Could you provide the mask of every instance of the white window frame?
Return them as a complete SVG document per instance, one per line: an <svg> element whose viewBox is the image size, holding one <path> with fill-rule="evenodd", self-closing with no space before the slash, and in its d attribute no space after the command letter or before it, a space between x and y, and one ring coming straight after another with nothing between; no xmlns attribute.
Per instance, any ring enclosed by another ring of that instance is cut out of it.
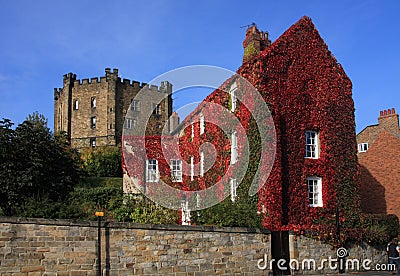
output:
<svg viewBox="0 0 400 276"><path fill-rule="evenodd" d="M96 108L96 103L97 105L96 101L96 97L91 97L91 108Z"/></svg>
<svg viewBox="0 0 400 276"><path fill-rule="evenodd" d="M305 158L316 159L318 159L320 154L319 135L320 134L316 131L308 130L305 133Z"/></svg>
<svg viewBox="0 0 400 276"><path fill-rule="evenodd" d="M202 150L200 153L200 176L203 177L204 175L204 153Z"/></svg>
<svg viewBox="0 0 400 276"><path fill-rule="evenodd" d="M171 159L170 167L171 173L172 182L182 182L182 160L176 159Z"/></svg>
<svg viewBox="0 0 400 276"><path fill-rule="evenodd" d="M231 86L229 92L230 98L231 110L229 111L233 112L235 111L237 104L237 95L236 97L237 85L235 81Z"/></svg>
<svg viewBox="0 0 400 276"><path fill-rule="evenodd" d="M159 104L154 104L153 102L153 114L157 115L161 115L161 105Z"/></svg>
<svg viewBox="0 0 400 276"><path fill-rule="evenodd" d="M90 120L90 125L91 129L95 129L96 127L97 121L96 116L92 116Z"/></svg>
<svg viewBox="0 0 400 276"><path fill-rule="evenodd" d="M307 177L307 192L308 190L307 197L308 203L310 207L323 207L322 188L322 179L323 178L314 176L312 177Z"/></svg>
<svg viewBox="0 0 400 276"><path fill-rule="evenodd" d="M138 100L132 100L131 105L131 110L134 111L140 111L140 101Z"/></svg>
<svg viewBox="0 0 400 276"><path fill-rule="evenodd" d="M205 119L203 114L200 114L199 120L200 126L200 135L204 133L205 131Z"/></svg>
<svg viewBox="0 0 400 276"><path fill-rule="evenodd" d="M74 101L74 110L79 110L79 101L80 100L76 99Z"/></svg>
<svg viewBox="0 0 400 276"><path fill-rule="evenodd" d="M158 159L149 159L147 160L146 161L146 182L158 182L159 180Z"/></svg>
<svg viewBox="0 0 400 276"><path fill-rule="evenodd" d="M126 118L124 122L124 128L127 129L131 129L135 127L136 125L136 120L131 118Z"/></svg>
<svg viewBox="0 0 400 276"><path fill-rule="evenodd" d="M230 178L229 180L231 192L230 195L231 193L231 200L233 204L236 200L237 194L237 180L234 178Z"/></svg>
<svg viewBox="0 0 400 276"><path fill-rule="evenodd" d="M181 204L181 216L182 225L191 225L191 211L189 207L189 202L186 200L184 200Z"/></svg>
<svg viewBox="0 0 400 276"><path fill-rule="evenodd" d="M190 158L190 171L191 181L195 180L194 179L194 158L192 155Z"/></svg>
<svg viewBox="0 0 400 276"><path fill-rule="evenodd" d="M358 146L358 151L359 153L366 152L368 150L369 146L369 144L367 143L359 143Z"/></svg>
<svg viewBox="0 0 400 276"><path fill-rule="evenodd" d="M237 132L236 130L231 132L231 163L232 165L236 163L238 160L238 151L237 136Z"/></svg>

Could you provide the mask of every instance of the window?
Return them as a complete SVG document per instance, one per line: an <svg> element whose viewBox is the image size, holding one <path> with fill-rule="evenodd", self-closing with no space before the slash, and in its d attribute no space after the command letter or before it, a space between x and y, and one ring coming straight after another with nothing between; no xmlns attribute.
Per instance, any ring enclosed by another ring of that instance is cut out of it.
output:
<svg viewBox="0 0 400 276"><path fill-rule="evenodd" d="M79 108L79 101L78 100L74 100L74 105L73 103L74 109L74 110L78 110Z"/></svg>
<svg viewBox="0 0 400 276"><path fill-rule="evenodd" d="M126 118L124 122L124 128L127 129L131 129L135 127L136 125L136 120L134 119Z"/></svg>
<svg viewBox="0 0 400 276"><path fill-rule="evenodd" d="M235 164L237 162L238 158L238 154L237 137L237 132L235 131L234 130L231 134L231 164Z"/></svg>
<svg viewBox="0 0 400 276"><path fill-rule="evenodd" d="M368 143L362 143L358 144L358 152L366 152L368 149Z"/></svg>
<svg viewBox="0 0 400 276"><path fill-rule="evenodd" d="M204 115L202 114L200 114L200 135L204 133L205 129Z"/></svg>
<svg viewBox="0 0 400 276"><path fill-rule="evenodd" d="M161 106L158 104L153 104L153 114L158 115L162 114L161 113Z"/></svg>
<svg viewBox="0 0 400 276"><path fill-rule="evenodd" d="M94 116L95 117L91 117L91 122L90 120L91 126L92 129L96 128L96 117Z"/></svg>
<svg viewBox="0 0 400 276"><path fill-rule="evenodd" d="M236 82L234 83L233 83L229 91L230 99L230 111L233 112L235 111L236 107L237 98L236 94L237 88Z"/></svg>
<svg viewBox="0 0 400 276"><path fill-rule="evenodd" d="M96 97L91 97L91 108L96 108Z"/></svg>
<svg viewBox="0 0 400 276"><path fill-rule="evenodd" d="M308 193L308 198L309 206L312 207L321 207L323 206L322 197L322 179L318 177L308 177L307 179Z"/></svg>
<svg viewBox="0 0 400 276"><path fill-rule="evenodd" d="M94 148L95 146L96 148L96 138L90 138L90 146Z"/></svg>
<svg viewBox="0 0 400 276"><path fill-rule="evenodd" d="M131 105L131 110L134 111L140 111L140 102L137 100L132 100Z"/></svg>
<svg viewBox="0 0 400 276"><path fill-rule="evenodd" d="M191 156L190 161L190 167L191 181L195 180L194 179L194 158L195 157Z"/></svg>
<svg viewBox="0 0 400 276"><path fill-rule="evenodd" d="M200 176L204 176L204 153L202 152L200 152Z"/></svg>
<svg viewBox="0 0 400 276"><path fill-rule="evenodd" d="M159 178L158 167L158 160L154 159L148 159L150 160L146 160L146 182L158 182Z"/></svg>
<svg viewBox="0 0 400 276"><path fill-rule="evenodd" d="M306 152L305 158L311 158L315 159L319 158L319 144L318 133L315 131L306 131L306 141L305 154Z"/></svg>
<svg viewBox="0 0 400 276"><path fill-rule="evenodd" d="M231 201L234 203L236 199L237 195L236 191L237 189L237 183L236 179L231 178L229 181L230 181L231 197Z"/></svg>
<svg viewBox="0 0 400 276"><path fill-rule="evenodd" d="M182 161L180 160L171 160L171 177L173 182L182 182Z"/></svg>
<svg viewBox="0 0 400 276"><path fill-rule="evenodd" d="M189 206L189 202L186 200L184 200L181 204L181 212L182 218L181 216L182 224L183 225L191 225L191 216Z"/></svg>

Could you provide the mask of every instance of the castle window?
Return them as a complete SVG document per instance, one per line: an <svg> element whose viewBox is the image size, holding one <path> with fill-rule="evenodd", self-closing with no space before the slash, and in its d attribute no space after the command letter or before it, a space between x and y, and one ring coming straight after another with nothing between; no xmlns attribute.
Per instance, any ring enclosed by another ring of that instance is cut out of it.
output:
<svg viewBox="0 0 400 276"><path fill-rule="evenodd" d="M235 131L234 130L231 134L231 164L235 164L237 162L238 158L238 153L237 136L237 132Z"/></svg>
<svg viewBox="0 0 400 276"><path fill-rule="evenodd" d="M74 105L73 103L74 110L78 110L79 108L79 102L76 98L76 100L74 100Z"/></svg>
<svg viewBox="0 0 400 276"><path fill-rule="evenodd" d="M153 114L158 115L162 114L161 113L161 108L160 104L153 104Z"/></svg>
<svg viewBox="0 0 400 276"><path fill-rule="evenodd" d="M173 182L182 182L182 160L171 160L171 177Z"/></svg>
<svg viewBox="0 0 400 276"><path fill-rule="evenodd" d="M90 146L94 148L95 146L96 148L96 138L90 138Z"/></svg>
<svg viewBox="0 0 400 276"><path fill-rule="evenodd" d="M91 97L91 108L96 108L96 97Z"/></svg>
<svg viewBox="0 0 400 276"><path fill-rule="evenodd" d="M131 129L135 127L136 125L136 120L134 119L126 118L124 122L124 128L127 129Z"/></svg>
<svg viewBox="0 0 400 276"><path fill-rule="evenodd" d="M358 152L366 152L368 149L368 143L362 143L358 144Z"/></svg>
<svg viewBox="0 0 400 276"><path fill-rule="evenodd" d="M319 159L319 140L318 133L315 131L306 131L306 139L305 154L305 158Z"/></svg>
<svg viewBox="0 0 400 276"><path fill-rule="evenodd" d="M201 151L200 154L200 176L203 177L204 175L204 152Z"/></svg>
<svg viewBox="0 0 400 276"><path fill-rule="evenodd" d="M92 129L96 128L96 117L94 116L95 117L91 117L91 122L90 120L91 126Z"/></svg>
<svg viewBox="0 0 400 276"><path fill-rule="evenodd" d="M307 179L308 193L308 198L309 206L312 207L321 207L323 206L322 197L322 179L319 177L308 177Z"/></svg>
<svg viewBox="0 0 400 276"><path fill-rule="evenodd" d="M191 156L190 161L190 169L191 181L195 180L194 179L194 158L195 157Z"/></svg>
<svg viewBox="0 0 400 276"><path fill-rule="evenodd" d="M236 199L237 195L237 183L236 179L232 178L228 181L230 182L231 194L231 201L234 203Z"/></svg>
<svg viewBox="0 0 400 276"><path fill-rule="evenodd" d="M229 91L230 99L230 111L233 112L234 112L236 108L237 96L236 97L237 87L236 83L237 82L233 83Z"/></svg>
<svg viewBox="0 0 400 276"><path fill-rule="evenodd" d="M150 160L146 160L146 182L158 182L159 178L158 165L158 160L154 159L148 159Z"/></svg>
<svg viewBox="0 0 400 276"><path fill-rule="evenodd" d="M204 116L203 114L200 114L200 135L204 133L205 129L205 125Z"/></svg>
<svg viewBox="0 0 400 276"><path fill-rule="evenodd" d="M140 111L140 102L137 100L132 100L131 105L131 110L134 111Z"/></svg>

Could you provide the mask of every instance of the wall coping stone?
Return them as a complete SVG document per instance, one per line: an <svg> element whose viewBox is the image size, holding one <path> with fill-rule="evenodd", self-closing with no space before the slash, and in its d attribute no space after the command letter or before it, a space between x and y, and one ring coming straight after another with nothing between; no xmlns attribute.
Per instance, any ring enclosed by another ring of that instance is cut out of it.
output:
<svg viewBox="0 0 400 276"><path fill-rule="evenodd" d="M213 232L236 233L242 233L269 234L272 232L268 229L262 228L231 227L205 226L195 226L173 225L144 224L133 223L129 222L115 222L101 221L101 228L126 229L160 230L171 231L180 231ZM23 224L45 225L52 226L67 226L90 227L98 227L98 222L96 221L75 220L65 219L54 219L32 218L8 217L0 217L0 223Z"/></svg>

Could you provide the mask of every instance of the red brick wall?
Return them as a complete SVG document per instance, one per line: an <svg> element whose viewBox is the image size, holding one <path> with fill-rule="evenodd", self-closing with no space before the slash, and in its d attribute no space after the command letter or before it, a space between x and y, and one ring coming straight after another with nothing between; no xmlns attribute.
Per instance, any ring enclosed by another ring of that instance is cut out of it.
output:
<svg viewBox="0 0 400 276"><path fill-rule="evenodd" d="M400 139L384 130L369 148L367 152L359 156L359 160L361 167L361 203L362 211L368 213L382 213L395 214L400 217Z"/></svg>

